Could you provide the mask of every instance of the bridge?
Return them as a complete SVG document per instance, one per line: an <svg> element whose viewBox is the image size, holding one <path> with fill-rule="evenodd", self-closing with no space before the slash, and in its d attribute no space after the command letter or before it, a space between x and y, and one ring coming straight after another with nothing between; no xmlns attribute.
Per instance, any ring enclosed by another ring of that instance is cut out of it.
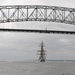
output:
<svg viewBox="0 0 75 75"><path fill-rule="evenodd" d="M0 6L0 23L12 22L16 22L31 21L35 21L50 22L57 22L66 24L70 24L75 25L75 9L73 8L60 7L54 6L50 6L36 5L13 5L15 6L11 5L13 6L9 5L11 6ZM50 30L35 30L21 29L0 29L0 31L10 31L25 32L33 32L48 33L62 33L71 34L75 34L75 31L64 31Z"/></svg>

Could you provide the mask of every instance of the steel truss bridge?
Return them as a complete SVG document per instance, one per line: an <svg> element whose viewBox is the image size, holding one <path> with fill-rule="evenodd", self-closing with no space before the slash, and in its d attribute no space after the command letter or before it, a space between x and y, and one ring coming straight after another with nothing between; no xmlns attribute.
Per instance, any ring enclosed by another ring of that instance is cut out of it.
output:
<svg viewBox="0 0 75 75"><path fill-rule="evenodd" d="M56 22L68 24L72 24L75 25L75 9L73 8L60 7L54 6L49 6L35 5L13 5L15 6L11 5L13 6L0 6L0 23L12 22L16 22L29 21L37 21L52 22ZM15 31L26 32L24 31L29 32L33 32L48 33L64 33L69 34L67 33L74 34L75 34L75 31L56 31L52 30L54 31L50 30L30 30L16 29L0 29L0 31Z"/></svg>

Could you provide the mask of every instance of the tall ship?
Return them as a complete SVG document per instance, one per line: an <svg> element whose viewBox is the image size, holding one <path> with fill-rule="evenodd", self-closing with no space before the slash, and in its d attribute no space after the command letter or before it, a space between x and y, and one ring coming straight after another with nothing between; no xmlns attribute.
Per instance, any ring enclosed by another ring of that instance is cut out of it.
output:
<svg viewBox="0 0 75 75"><path fill-rule="evenodd" d="M45 62L46 61L46 57L45 54L46 56L46 51L44 49L44 44L42 40L41 45L41 49L37 51L39 56L39 61L41 62Z"/></svg>

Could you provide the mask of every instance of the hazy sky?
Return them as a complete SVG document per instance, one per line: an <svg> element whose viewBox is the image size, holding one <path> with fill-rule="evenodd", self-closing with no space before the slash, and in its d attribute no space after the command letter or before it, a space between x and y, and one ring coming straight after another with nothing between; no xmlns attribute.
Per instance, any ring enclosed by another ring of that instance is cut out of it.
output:
<svg viewBox="0 0 75 75"><path fill-rule="evenodd" d="M38 60L37 50L41 49L40 48L40 44L42 40L44 42L45 50L47 50L47 56L46 54L48 60L52 59L54 60L59 59L57 60L61 59L65 59L69 60L71 59L75 60L75 35L58 34L47 34L31 33L27 33L11 32L0 32L0 60ZM57 6L66 7L75 8L75 0L0 0L0 5L42 5ZM49 28L64 29L63 25L64 26L65 25L66 29L72 29L70 28L74 29L73 28L75 29L75 27L71 25L67 24L67 25L65 24L57 23L37 22L22 22L24 23L20 22L22 23L11 23L1 24L1 26L3 25L5 27L13 27L13 28L18 25L20 27L24 26L24 27L26 26L28 28L40 28L45 29L46 25ZM45 27L42 26L44 25Z"/></svg>

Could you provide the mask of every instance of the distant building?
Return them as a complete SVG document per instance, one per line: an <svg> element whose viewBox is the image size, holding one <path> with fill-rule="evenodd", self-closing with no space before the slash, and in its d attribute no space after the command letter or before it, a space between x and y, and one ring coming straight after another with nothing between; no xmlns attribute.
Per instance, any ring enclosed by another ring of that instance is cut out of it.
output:
<svg viewBox="0 0 75 75"><path fill-rule="evenodd" d="M39 52L39 54L38 52L40 62L45 62L46 59L45 54L46 56L45 52L46 52L44 49L44 45L42 41L41 44L41 50L36 51Z"/></svg>

